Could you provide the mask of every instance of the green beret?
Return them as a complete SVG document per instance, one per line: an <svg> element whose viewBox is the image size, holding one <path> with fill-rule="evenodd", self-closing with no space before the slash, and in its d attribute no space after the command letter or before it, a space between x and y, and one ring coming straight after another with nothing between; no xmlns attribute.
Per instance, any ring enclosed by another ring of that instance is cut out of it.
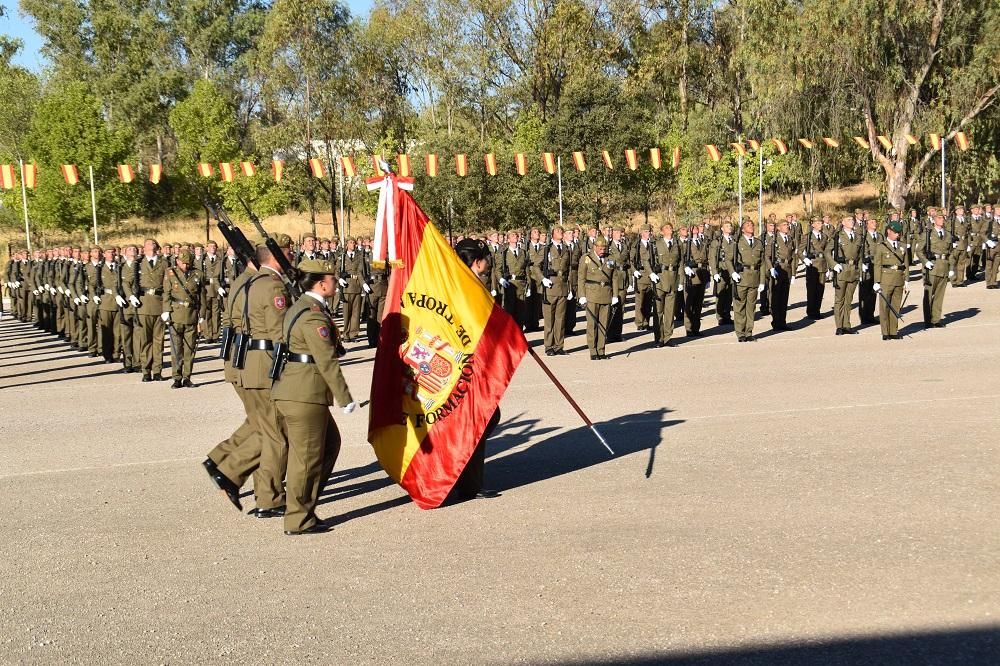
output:
<svg viewBox="0 0 1000 666"><path fill-rule="evenodd" d="M302 236L302 240L311 239L316 240L316 236L311 233L307 233Z"/></svg>
<svg viewBox="0 0 1000 666"><path fill-rule="evenodd" d="M898 234L902 234L903 228L901 222L897 220L893 220L888 224L888 228L892 230Z"/></svg>
<svg viewBox="0 0 1000 666"><path fill-rule="evenodd" d="M648 224L645 224L640 227L640 231L651 232L652 232L652 226Z"/></svg>
<svg viewBox="0 0 1000 666"><path fill-rule="evenodd" d="M286 234L280 233L282 234L275 234L274 239L279 247L285 249L290 248L292 244L292 240L290 236Z"/></svg>
<svg viewBox="0 0 1000 666"><path fill-rule="evenodd" d="M298 271L303 274L334 275L339 272L336 266L331 262L319 259L305 259L298 264Z"/></svg>
<svg viewBox="0 0 1000 666"><path fill-rule="evenodd" d="M594 245L595 247L600 246L606 247L607 245L607 240L602 236L597 236L594 241Z"/></svg>
<svg viewBox="0 0 1000 666"><path fill-rule="evenodd" d="M178 261L188 264L192 263L194 257L192 252L188 251L184 251L179 253L177 257Z"/></svg>

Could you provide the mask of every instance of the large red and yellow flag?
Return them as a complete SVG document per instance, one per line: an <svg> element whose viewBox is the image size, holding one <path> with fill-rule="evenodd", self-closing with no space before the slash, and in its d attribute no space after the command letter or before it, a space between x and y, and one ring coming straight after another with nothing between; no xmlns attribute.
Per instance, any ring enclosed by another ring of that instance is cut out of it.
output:
<svg viewBox="0 0 1000 666"><path fill-rule="evenodd" d="M392 206L400 266L392 270L373 371L368 438L381 465L422 509L436 508L445 501L476 447L528 346L517 323L496 303L482 283L460 259L408 192L398 186L396 178L388 177L382 187L392 189L380 197L380 208Z"/></svg>

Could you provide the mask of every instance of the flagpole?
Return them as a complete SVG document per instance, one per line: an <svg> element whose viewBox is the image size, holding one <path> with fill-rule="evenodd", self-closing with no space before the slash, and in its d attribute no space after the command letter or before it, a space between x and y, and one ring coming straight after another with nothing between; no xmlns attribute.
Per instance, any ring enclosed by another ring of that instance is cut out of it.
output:
<svg viewBox="0 0 1000 666"><path fill-rule="evenodd" d="M31 244L28 212L26 195L25 172L23 159L20 159L21 179L22 199L25 229L27 251L30 253L32 249Z"/></svg>
<svg viewBox="0 0 1000 666"><path fill-rule="evenodd" d="M93 226L94 240L95 245L98 244L97 217L96 208L96 202L93 172L93 167L89 166L90 186L92 205Z"/></svg>
<svg viewBox="0 0 1000 666"><path fill-rule="evenodd" d="M941 136L941 207L945 209L946 203L946 162L945 147L946 141L945 136L943 133Z"/></svg>
<svg viewBox="0 0 1000 666"><path fill-rule="evenodd" d="M557 178L558 186L559 208L559 223L561 227L563 224L563 200L561 176L561 156L557 156Z"/></svg>
<svg viewBox="0 0 1000 666"><path fill-rule="evenodd" d="M759 176L758 199L758 221L761 235L763 236L763 189L762 185L763 171L764 164L763 163L763 152L762 148L758 148L759 160Z"/></svg>
<svg viewBox="0 0 1000 666"><path fill-rule="evenodd" d="M528 351L544 372L569 403L600 442L612 455L616 455L607 442L592 422L538 355L533 348L529 346Z"/></svg>
<svg viewBox="0 0 1000 666"><path fill-rule="evenodd" d="M738 204L739 224L742 225L743 221L743 193L742 189L743 183L743 158L742 154L738 154Z"/></svg>
<svg viewBox="0 0 1000 666"><path fill-rule="evenodd" d="M345 244L346 248L346 220L344 208L344 181L343 164L340 162L338 170L339 208L340 206L340 232L341 242Z"/></svg>

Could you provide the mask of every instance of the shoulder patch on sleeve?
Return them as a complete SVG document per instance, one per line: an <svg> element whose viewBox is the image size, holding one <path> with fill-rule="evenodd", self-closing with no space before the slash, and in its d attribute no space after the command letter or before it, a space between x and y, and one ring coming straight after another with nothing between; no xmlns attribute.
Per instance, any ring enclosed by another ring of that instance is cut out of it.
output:
<svg viewBox="0 0 1000 666"><path fill-rule="evenodd" d="M284 295L280 295L274 297L273 301L275 308L281 310L285 309L286 305L286 299Z"/></svg>
<svg viewBox="0 0 1000 666"><path fill-rule="evenodd" d="M317 328L317 332L319 336L325 339L329 339L330 335L330 331L329 327L324 325Z"/></svg>

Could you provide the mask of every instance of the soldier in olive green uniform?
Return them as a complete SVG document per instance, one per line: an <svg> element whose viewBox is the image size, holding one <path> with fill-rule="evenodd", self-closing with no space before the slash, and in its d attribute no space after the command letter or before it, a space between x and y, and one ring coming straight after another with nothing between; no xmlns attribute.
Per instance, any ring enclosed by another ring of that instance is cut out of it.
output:
<svg viewBox="0 0 1000 666"><path fill-rule="evenodd" d="M852 328L850 318L854 295L860 275L862 260L861 249L862 236L854 232L854 218L848 217L842 220L842 228L829 240L825 251L827 264L832 267L835 293L834 312L836 328L836 335L857 334L856 330Z"/></svg>
<svg viewBox="0 0 1000 666"><path fill-rule="evenodd" d="M167 269L163 284L163 311L161 317L165 326L169 327L172 341L172 357L171 361L173 381L172 388L192 387L191 375L196 351L198 322L203 281L201 273L191 267L195 259L190 251L182 251L175 259L175 266Z"/></svg>
<svg viewBox="0 0 1000 666"><path fill-rule="evenodd" d="M573 250L563 242L563 227L555 226L552 231L552 242L544 247L537 262L533 262L533 269L535 280L542 288L542 305L544 325L545 354L551 356L565 353L564 346L566 315L566 300L574 285L569 285L570 265Z"/></svg>
<svg viewBox="0 0 1000 666"><path fill-rule="evenodd" d="M656 301L655 310L660 320L654 323L659 329L658 347L670 346L675 321L674 317L678 293L683 291L683 282L681 277L682 265L682 247L673 236L673 225L669 223L662 225L660 237L653 244L653 272L649 275L652 282Z"/></svg>
<svg viewBox="0 0 1000 666"><path fill-rule="evenodd" d="M787 321L788 300L790 287L795 278L797 267L798 251L787 220L777 222L777 228L769 243L765 247L765 257L767 274L770 280L770 309L772 321L772 329L778 331L788 330Z"/></svg>
<svg viewBox="0 0 1000 666"><path fill-rule="evenodd" d="M201 317L204 321L204 335L209 342L218 342L222 306L225 295L225 290L222 283L222 277L224 261L218 254L218 248L216 242L209 242L203 256L201 269L204 285Z"/></svg>
<svg viewBox="0 0 1000 666"><path fill-rule="evenodd" d="M813 218L811 224L812 229L806 236L803 242L802 249L803 262L806 266L807 306L806 304L807 317L811 319L818 319L822 318L821 312L824 293L829 270L824 254L827 239L822 230L824 225L819 218Z"/></svg>
<svg viewBox="0 0 1000 666"><path fill-rule="evenodd" d="M121 312L119 320L119 334L123 356L123 373L139 372L140 347L137 333L138 317L136 305L138 300L134 283L135 273L135 264L137 260L138 251L136 246L131 245L124 248L124 256L118 267L118 278L121 291L116 297Z"/></svg>
<svg viewBox="0 0 1000 666"><path fill-rule="evenodd" d="M137 287L136 293L138 318L138 330L141 353L138 361L143 374L142 382L162 380L163 347L164 339L164 323L161 317L163 312L162 307L163 285L168 263L156 253L160 247L154 239L147 239L144 244L144 257L135 264L135 273L133 277L133 285Z"/></svg>
<svg viewBox="0 0 1000 666"><path fill-rule="evenodd" d="M996 207L992 211L988 207L984 214L987 221L982 238L983 252L985 256L985 267L984 278L987 284L986 289L998 289L997 279L1000 268L1000 220L996 216Z"/></svg>
<svg viewBox="0 0 1000 666"><path fill-rule="evenodd" d="M524 329L526 325L527 315L526 311L527 305L526 293L529 287L528 275L529 261L527 254L518 244L517 232L509 232L507 236L507 245L500 255L499 264L495 268L498 272L498 284L502 292L502 303L505 310Z"/></svg>
<svg viewBox="0 0 1000 666"><path fill-rule="evenodd" d="M684 294L684 323L687 335L691 337L700 337L701 320L707 286L711 281L709 266L709 244L703 234L704 227L696 224L692 229L692 236L689 241L688 255L690 260L683 270L686 276Z"/></svg>
<svg viewBox="0 0 1000 666"><path fill-rule="evenodd" d="M368 273L368 281L370 285L369 301L370 299L369 317L366 324L366 332L370 347L376 347L379 338L381 322L385 307L388 283L391 273L391 267L387 258L381 262L373 262Z"/></svg>
<svg viewBox="0 0 1000 666"><path fill-rule="evenodd" d="M95 289L96 294L94 299L98 306L97 317L100 350L106 363L110 363L114 361L119 352L121 341L118 326L118 305L116 299L121 297L116 293L118 278L118 268L114 249L104 249L104 259L98 273L98 282Z"/></svg>
<svg viewBox="0 0 1000 666"><path fill-rule="evenodd" d="M955 215L952 219L949 230L952 237L952 255L954 259L953 274L950 278L953 287L966 287L966 273L971 262L970 258L971 250L969 239L971 225L965 216L964 206L958 205L955 211Z"/></svg>
<svg viewBox="0 0 1000 666"><path fill-rule="evenodd" d="M970 263L967 269L966 277L969 282L975 280L978 272L985 269L984 258L985 238L988 221L983 215L982 206L974 205L971 211L971 218L969 224L969 235Z"/></svg>
<svg viewBox="0 0 1000 666"><path fill-rule="evenodd" d="M611 321L608 330L608 342L621 342L623 329L624 315L624 307L626 299L627 279L630 262L629 258L630 254L628 245L624 237L624 229L615 227L612 231L612 236L607 246L607 256L614 264L621 278L619 290L615 294L619 299L617 304L611 308L612 312Z"/></svg>
<svg viewBox="0 0 1000 666"><path fill-rule="evenodd" d="M602 237L597 237L593 243L592 249L581 260L579 265L577 290L580 305L585 309L587 320L587 337L591 360L606 359L605 350L608 328L611 318L611 308L619 304L618 294L621 290L621 272L613 259L605 258L608 242Z"/></svg>
<svg viewBox="0 0 1000 666"><path fill-rule="evenodd" d="M862 262L858 288L859 292L859 317L862 325L871 325L878 321L875 313L877 296L873 289L875 281L874 272L874 252L884 238L877 230L877 223L873 218L866 222L862 221L859 230L861 234Z"/></svg>
<svg viewBox="0 0 1000 666"><path fill-rule="evenodd" d="M654 240L650 238L652 229L651 225L643 225L640 229L639 236L634 245L630 262L635 283L635 306L634 321L637 329L641 331L646 330L649 326L648 322L654 313L652 301L655 297L651 276L655 262L654 255ZM653 329L658 337L659 322L654 320Z"/></svg>
<svg viewBox="0 0 1000 666"><path fill-rule="evenodd" d="M872 258L875 281L873 289L876 294L880 292L884 297L880 304L880 320L883 340L898 339L902 337L898 332L898 319L889 310L887 303L899 314L902 303L903 292L908 290L907 283L909 267L906 261L906 252L905 243L901 241L903 226L899 221L892 221L887 225L886 236L873 250Z"/></svg>
<svg viewBox="0 0 1000 666"><path fill-rule="evenodd" d="M102 249L96 246L91 248L89 260L84 266L85 286L85 298L81 298L85 306L84 322L87 334L87 350L91 357L98 357L100 342L99 338L98 317L100 298L103 294L103 289L100 283L101 261Z"/></svg>
<svg viewBox="0 0 1000 666"><path fill-rule="evenodd" d="M945 218L939 214L934 219L934 227L926 232L917 247L917 254L924 267L924 286L923 310L925 326L942 328L946 325L942 320L943 301L948 281L955 278L958 255L964 252L964 247L960 248L960 243L944 228Z"/></svg>
<svg viewBox="0 0 1000 666"><path fill-rule="evenodd" d="M732 311L733 279L731 271L732 261L736 248L736 239L732 234L733 228L731 222L726 222L721 225L720 231L713 242L709 250L709 260L712 279L715 284L715 291L716 301L715 305L717 321L720 326L733 324Z"/></svg>
<svg viewBox="0 0 1000 666"><path fill-rule="evenodd" d="M753 236L754 224L748 221L743 223L742 233L736 241L733 254L728 266L735 284L733 302L735 332L740 342L753 341L754 316L758 294L763 291L765 277L764 246L763 242Z"/></svg>
<svg viewBox="0 0 1000 666"><path fill-rule="evenodd" d="M345 338L350 343L360 337L360 325L363 303L363 291L362 286L366 270L363 252L357 250L357 245L355 239L348 239L345 253L341 260L338 283L342 297Z"/></svg>
<svg viewBox="0 0 1000 666"><path fill-rule="evenodd" d="M342 438L328 408L338 402L348 414L356 407L337 360L337 330L325 301L337 290L334 275L340 271L332 264L318 259L301 262L299 269L304 277L303 283L306 293L287 313L283 325L288 348L287 362L272 389L272 396L282 429L289 443L287 474L287 507L284 517L284 531L287 536L327 532L331 525L317 519L315 511L319 496L326 484L340 451Z"/></svg>

